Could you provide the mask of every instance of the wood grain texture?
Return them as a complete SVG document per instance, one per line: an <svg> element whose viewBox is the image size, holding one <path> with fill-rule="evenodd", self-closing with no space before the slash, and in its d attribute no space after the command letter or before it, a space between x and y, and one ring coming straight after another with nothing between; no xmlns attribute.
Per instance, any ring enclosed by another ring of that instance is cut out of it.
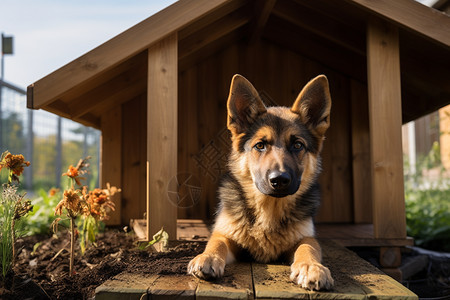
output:
<svg viewBox="0 0 450 300"><path fill-rule="evenodd" d="M289 280L290 266L278 264L237 263L227 265L224 277L210 282L197 279L189 275L149 275L147 280L138 274L129 274L123 273L104 283L96 289L97 295L108 292L109 299L121 299L126 297L126 290L131 294L135 292L131 287L140 292L147 286L147 291L151 299L194 299L222 299L350 299L354 300L373 299L414 300L418 299L416 295L400 284L351 251L330 241L321 241L323 252L323 262L331 271L335 280L335 287L331 290L312 291L303 289Z"/></svg>
<svg viewBox="0 0 450 300"><path fill-rule="evenodd" d="M196 289L199 281L192 276L166 275L164 276L159 276L157 280L152 283L148 288L147 292L148 298L146 299L159 300L177 299L181 300L196 299L195 296Z"/></svg>
<svg viewBox="0 0 450 300"><path fill-rule="evenodd" d="M401 113L401 90L399 56L398 32L397 28L381 20L371 19L367 34L367 50L369 106L371 153L372 191L374 232L376 238L406 238L406 230L403 173L402 138L401 133L402 118Z"/></svg>
<svg viewBox="0 0 450 300"><path fill-rule="evenodd" d="M148 239L163 227L168 232L170 239L176 239L177 206L169 201L167 188L170 180L177 175L177 122L178 110L177 106L178 98L177 44L177 35L173 34L162 40L148 50L147 126L147 205Z"/></svg>
<svg viewBox="0 0 450 300"><path fill-rule="evenodd" d="M226 266L226 275L221 279L211 282L200 280L196 292L196 299L254 299L252 286L253 284L252 280L251 265L248 263L235 263Z"/></svg>
<svg viewBox="0 0 450 300"><path fill-rule="evenodd" d="M368 102L367 87L353 79L350 84L351 86L351 126L352 156L353 180L353 201L354 223L372 223L372 192L370 166L370 134L369 121Z"/></svg>
<svg viewBox="0 0 450 300"><path fill-rule="evenodd" d="M406 0L398 0L394 1L388 0L379 0L375 1L367 0L346 0L346 1L357 5L377 15L381 15L385 18L395 23L408 30L419 34L426 38L431 40L448 48L450 47L450 18L445 14L437 10L414 1Z"/></svg>
<svg viewBox="0 0 450 300"><path fill-rule="evenodd" d="M117 106L103 115L101 122L101 128L102 132L101 141L100 178L101 188L106 187L107 183L120 188L122 184L121 170L122 166L122 131L122 114L121 107ZM106 221L107 225L121 225L122 203L122 196L120 192L112 197L112 199L115 204L115 211L111 212L110 219Z"/></svg>
<svg viewBox="0 0 450 300"><path fill-rule="evenodd" d="M123 134L122 141L122 212L121 221L123 225L128 225L131 219L136 219L143 218L146 212L146 196L147 180L146 176L147 144L147 120L146 115L147 101L146 94L127 102L122 105L122 117L123 115L122 130Z"/></svg>
<svg viewBox="0 0 450 300"><path fill-rule="evenodd" d="M106 300L134 299L140 299L143 295L147 295L148 287L153 285L152 284L158 279L158 275L149 275L151 276L141 274L120 273L111 279L105 282L100 286L96 288L95 293L95 299Z"/></svg>

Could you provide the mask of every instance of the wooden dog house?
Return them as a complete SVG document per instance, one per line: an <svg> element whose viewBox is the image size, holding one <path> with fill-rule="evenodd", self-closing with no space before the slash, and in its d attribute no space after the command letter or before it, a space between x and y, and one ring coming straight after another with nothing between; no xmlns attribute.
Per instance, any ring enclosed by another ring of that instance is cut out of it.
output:
<svg viewBox="0 0 450 300"><path fill-rule="evenodd" d="M450 16L410 0L277 0L180 0L38 81L28 87L28 108L45 110L102 130L101 161L101 182L120 186L123 191L116 199L117 209L111 220L112 224L128 224L129 220L147 215L149 237L163 226L173 238L176 234L176 219L181 218L210 220L216 206L216 190L218 179L225 165L229 145L226 127L226 101L232 74L240 73L250 80L269 104L289 106L305 83L320 73L328 76L333 102L330 125L323 153L323 173L321 178L323 201L316 222L343 225L344 231L331 233L344 238L346 228L370 228L369 232L363 230L355 244L402 246L410 243L406 235L401 138L401 125L450 103Z"/></svg>

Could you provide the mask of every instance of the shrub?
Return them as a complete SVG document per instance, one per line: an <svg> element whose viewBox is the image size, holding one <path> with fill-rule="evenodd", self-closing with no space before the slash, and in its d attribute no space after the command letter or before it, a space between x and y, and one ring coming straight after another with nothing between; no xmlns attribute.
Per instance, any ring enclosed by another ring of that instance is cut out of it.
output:
<svg viewBox="0 0 450 300"><path fill-rule="evenodd" d="M440 151L439 146L436 142L432 148L429 154L419 160L415 167L416 173L411 172L408 164L405 165L405 193L406 215L407 231L408 235L414 237L416 245L433 250L450 252L450 209L449 186L450 178L446 176L443 168L439 166L440 162L437 155ZM439 176L433 179L426 175L433 169Z"/></svg>
<svg viewBox="0 0 450 300"><path fill-rule="evenodd" d="M58 189L53 188L47 193L44 189L40 189L37 193L37 197L32 200L34 208L32 212L29 213L27 220L23 225L24 235L46 234L51 234L51 225L56 218L54 215L54 208L62 198L62 192ZM65 224L67 228L69 224Z"/></svg>

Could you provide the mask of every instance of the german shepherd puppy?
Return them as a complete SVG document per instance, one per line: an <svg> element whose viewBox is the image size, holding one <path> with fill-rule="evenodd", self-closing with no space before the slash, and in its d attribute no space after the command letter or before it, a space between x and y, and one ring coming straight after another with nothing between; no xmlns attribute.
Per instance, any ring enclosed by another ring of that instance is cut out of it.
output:
<svg viewBox="0 0 450 300"><path fill-rule="evenodd" d="M257 262L266 263L286 258L291 264L291 280L306 289L330 289L334 283L329 270L321 264L321 247L314 237L313 218L320 202L320 194L317 178L321 170L320 155L325 133L330 124L331 99L327 79L323 74L311 80L302 90L291 108L283 107L266 107L252 84L240 75L235 75L232 80L227 106L228 110L228 119L227 124L232 136L232 148L229 160L229 171L225 176L218 191L220 203L212 234L204 252L191 260L188 266L188 273L203 279L213 279L223 276L226 263L234 261L244 253Z"/></svg>

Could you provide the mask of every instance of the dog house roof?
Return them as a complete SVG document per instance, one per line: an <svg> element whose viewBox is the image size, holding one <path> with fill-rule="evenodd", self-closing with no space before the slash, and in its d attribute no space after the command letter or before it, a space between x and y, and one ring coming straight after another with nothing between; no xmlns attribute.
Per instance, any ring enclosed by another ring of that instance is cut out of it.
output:
<svg viewBox="0 0 450 300"><path fill-rule="evenodd" d="M250 43L262 38L297 52L360 82L367 82L366 51L366 29L369 18L382 18L399 28L403 123L416 118L450 103L450 16L411 0L381 0L377 1L363 0L269 0L265 1L223 0L180 0L29 86L27 99L29 108L43 109L93 127L100 128L100 116L106 110L147 92L147 49L166 36L177 33L178 43L178 71L183 71L207 56L235 42L246 40Z"/></svg>

